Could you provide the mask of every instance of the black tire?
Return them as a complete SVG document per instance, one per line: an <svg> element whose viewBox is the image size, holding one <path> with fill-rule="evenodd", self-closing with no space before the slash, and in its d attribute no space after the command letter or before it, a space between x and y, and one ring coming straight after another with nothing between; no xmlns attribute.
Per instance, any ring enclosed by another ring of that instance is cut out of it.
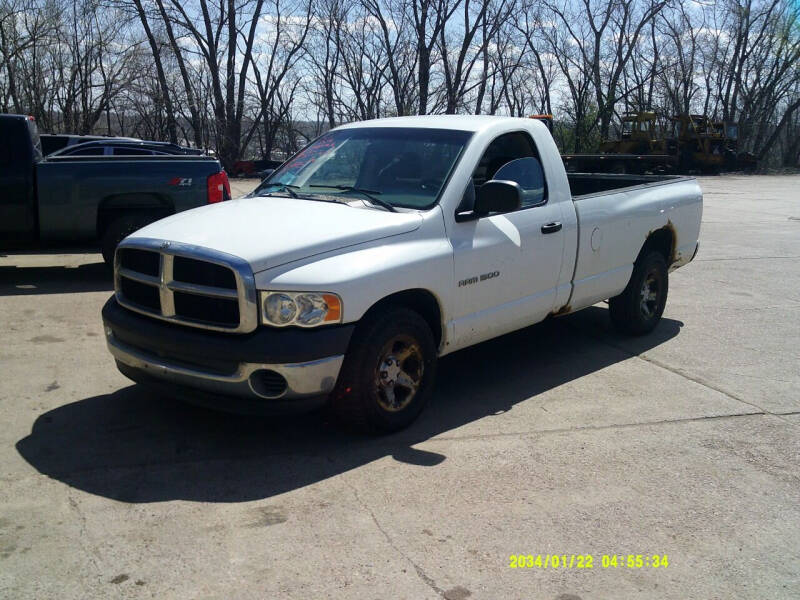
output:
<svg viewBox="0 0 800 600"><path fill-rule="evenodd" d="M117 246L126 236L159 219L160 216L152 214L127 214L119 217L112 221L106 228L103 234L101 244L101 248L103 259L109 266L113 266L114 254Z"/></svg>
<svg viewBox="0 0 800 600"><path fill-rule="evenodd" d="M432 392L437 363L437 349L429 326L418 313L400 306L389 306L367 315L354 333L332 397L331 406L339 422L347 428L365 431L390 432L401 430L411 424L418 416L428 402ZM400 382L402 376L404 381L417 382L416 391ZM392 364L395 357L402 359Z"/></svg>
<svg viewBox="0 0 800 600"><path fill-rule="evenodd" d="M664 257L660 252L652 251L642 257L635 263L632 275L624 291L619 295L609 300L609 312L612 323L621 332L632 335L643 335L652 331L661 319L668 296L668 268ZM649 296L645 299L645 287Z"/></svg>

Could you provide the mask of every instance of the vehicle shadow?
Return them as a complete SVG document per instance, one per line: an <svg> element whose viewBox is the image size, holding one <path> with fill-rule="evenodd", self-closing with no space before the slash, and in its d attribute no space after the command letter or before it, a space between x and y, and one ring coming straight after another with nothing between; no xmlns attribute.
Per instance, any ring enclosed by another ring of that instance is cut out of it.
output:
<svg viewBox="0 0 800 600"><path fill-rule="evenodd" d="M0 296L90 292L95 291L113 291L113 278L110 269L102 262L79 265L75 267L59 266L26 267L10 266L0 266Z"/></svg>
<svg viewBox="0 0 800 600"><path fill-rule="evenodd" d="M143 503L178 499L211 502L240 502L267 498L324 480L386 456L425 468L433 468L447 459L445 455L416 449L414 445L477 420L501 413L550 389L607 367L677 336L683 323L666 318L651 335L635 340L635 351L628 350L629 340L610 331L606 309L594 307L573 315L545 322L462 351L442 359L433 402L414 425L402 432L380 438L347 433L330 424L325 414L262 419L217 413L150 395L146 389L132 385L110 394L83 399L54 409L37 418L30 434L15 444L20 455L42 474L84 491L124 502Z"/></svg>

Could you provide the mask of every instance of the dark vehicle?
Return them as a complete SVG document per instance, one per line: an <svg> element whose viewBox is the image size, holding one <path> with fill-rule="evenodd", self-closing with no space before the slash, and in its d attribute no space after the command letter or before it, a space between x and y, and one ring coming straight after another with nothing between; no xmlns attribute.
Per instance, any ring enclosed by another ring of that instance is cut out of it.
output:
<svg viewBox="0 0 800 600"><path fill-rule="evenodd" d="M0 114L0 205L0 242L2 249L32 248L52 245L100 243L105 261L110 262L117 244L126 236L147 224L174 213L231 198L227 175L217 160L207 156L178 155L113 157L104 156L71 156L43 158L37 129L32 117Z"/></svg>
<svg viewBox="0 0 800 600"><path fill-rule="evenodd" d="M65 148L50 155L54 157L69 156L143 156L166 155L203 155L203 150L178 145L167 142L163 142L136 140L126 140L104 139L100 140L90 141Z"/></svg>
<svg viewBox="0 0 800 600"><path fill-rule="evenodd" d="M592 172L626 174L667 173L679 172L677 156L665 154L617 154L609 152L596 154L565 154L561 156L567 171L579 173Z"/></svg>
<svg viewBox="0 0 800 600"><path fill-rule="evenodd" d="M116 140L139 141L135 138L104 136L78 135L64 134L40 134L41 148L42 154L46 156L63 149L87 142L94 141L111 141Z"/></svg>
<svg viewBox="0 0 800 600"><path fill-rule="evenodd" d="M259 177L263 178L267 176L278 167L282 164L282 162L268 159L262 159L260 160L243 160L235 162L232 171L232 175L238 177Z"/></svg>

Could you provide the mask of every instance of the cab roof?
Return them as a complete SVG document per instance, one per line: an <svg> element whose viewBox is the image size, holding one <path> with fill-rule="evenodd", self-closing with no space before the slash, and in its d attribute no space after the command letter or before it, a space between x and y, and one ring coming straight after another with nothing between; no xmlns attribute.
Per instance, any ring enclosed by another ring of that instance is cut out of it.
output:
<svg viewBox="0 0 800 600"><path fill-rule="evenodd" d="M385 118L349 123L336 128L341 129L375 127L400 127L446 129L463 131L476 132L504 123L530 126L532 121L526 118L490 115L423 115Z"/></svg>

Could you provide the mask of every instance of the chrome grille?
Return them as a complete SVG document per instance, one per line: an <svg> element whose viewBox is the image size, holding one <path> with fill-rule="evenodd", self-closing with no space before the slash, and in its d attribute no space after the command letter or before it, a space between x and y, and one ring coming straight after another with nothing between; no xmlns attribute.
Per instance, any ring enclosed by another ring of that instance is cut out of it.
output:
<svg viewBox="0 0 800 600"><path fill-rule="evenodd" d="M121 242L115 256L115 290L117 301L126 308L163 320L216 331L247 332L254 330L257 324L256 294L252 272L246 261L234 256L204 248L173 242L143 238Z"/></svg>

